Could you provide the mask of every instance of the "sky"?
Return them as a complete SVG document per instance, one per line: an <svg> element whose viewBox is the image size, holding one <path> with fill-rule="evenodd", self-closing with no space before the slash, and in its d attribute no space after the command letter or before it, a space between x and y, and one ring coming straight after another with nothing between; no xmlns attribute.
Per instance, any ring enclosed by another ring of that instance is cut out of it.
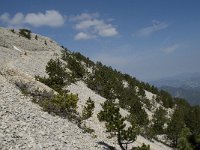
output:
<svg viewBox="0 0 200 150"><path fill-rule="evenodd" d="M101 0L97 1L91 0L6 0L0 0L0 26L4 27L17 29L22 28L27 28L34 32L51 38L60 44L72 51L76 51L80 52L94 61L100 61L104 64L111 66L124 73L127 73L141 80L148 81L154 80L183 73L200 72L200 1L198 0L139 0Z"/></svg>

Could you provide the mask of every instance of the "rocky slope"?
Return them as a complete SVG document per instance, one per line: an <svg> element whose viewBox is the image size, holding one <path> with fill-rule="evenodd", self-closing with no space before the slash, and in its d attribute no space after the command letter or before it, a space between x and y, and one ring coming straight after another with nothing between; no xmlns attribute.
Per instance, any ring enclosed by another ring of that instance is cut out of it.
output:
<svg viewBox="0 0 200 150"><path fill-rule="evenodd" d="M16 85L17 82L29 83L31 89L39 89L49 91L52 89L37 81L35 81L34 76L39 75L43 76L46 75L45 71L45 67L48 61L52 58L54 59L60 56L62 48L51 39L38 35L38 40L35 39L35 34L31 33L31 40L25 38L19 35L17 31L14 33L7 29L0 28L0 104L0 149L71 149L69 150L78 149L106 149L106 144L114 146L119 149L116 143L116 139L107 139L108 134L105 131L104 124L99 122L96 116L101 109L101 105L106 99L100 96L86 86L86 84L80 81L66 88L71 92L79 95L78 111L81 112L86 100L90 97L95 101L95 108L93 116L86 121L86 124L96 132L92 135L83 133L83 131L74 124L65 119L55 116L53 116L43 111L38 105L31 102L31 97L27 97L23 95ZM156 141L151 142L139 135L133 146L140 146L142 143L149 144L153 150L166 150L172 149ZM146 91L146 96L152 101L152 94ZM121 109L121 114L126 115L126 111ZM149 118L154 112L149 112ZM98 137L93 138L94 134ZM47 46L45 43L46 40Z"/></svg>

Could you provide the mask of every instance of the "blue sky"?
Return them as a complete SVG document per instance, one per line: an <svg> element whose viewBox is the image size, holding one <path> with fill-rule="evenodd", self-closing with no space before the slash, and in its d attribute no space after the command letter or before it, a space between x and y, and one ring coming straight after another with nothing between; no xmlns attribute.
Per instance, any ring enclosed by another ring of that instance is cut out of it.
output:
<svg viewBox="0 0 200 150"><path fill-rule="evenodd" d="M97 1L91 0L18 0L0 0L0 26L12 28L28 28L35 32L49 37L73 51L78 51L89 57L93 60L99 60L103 63L111 66L125 73L128 73L142 80L148 81L170 76L181 73L200 72L199 66L200 62L200 1L196 0L170 0L166 1L156 0L101 0Z"/></svg>

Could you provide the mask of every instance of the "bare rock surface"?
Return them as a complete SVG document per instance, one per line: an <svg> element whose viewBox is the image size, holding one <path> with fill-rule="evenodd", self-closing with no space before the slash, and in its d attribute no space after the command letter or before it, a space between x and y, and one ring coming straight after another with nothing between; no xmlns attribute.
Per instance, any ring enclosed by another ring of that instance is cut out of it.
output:
<svg viewBox="0 0 200 150"><path fill-rule="evenodd" d="M9 149L70 149L86 149L84 150L93 149L99 149L97 142L90 135L82 133L82 131L74 124L65 119L55 116L53 116L41 110L41 108L36 104L32 103L30 98L24 97L18 89L14 85L10 83L2 76L0 76L0 122L0 149L4 150Z"/></svg>
<svg viewBox="0 0 200 150"><path fill-rule="evenodd" d="M96 139L92 138L90 134L83 133L83 131L74 124L65 119L61 118L57 116L53 116L43 111L38 105L33 103L30 97L24 96L15 84L18 81L30 84L34 88L40 88L47 91L51 89L34 79L35 74L36 75L46 76L45 67L47 63L51 58L56 59L61 53L61 47L59 46L49 39L38 35L38 40L32 41L18 35L6 29L0 29L0 149L4 150L11 149L31 149L35 150L44 149L52 150L59 149L68 150L83 149L88 150L99 149L103 149ZM43 44L44 40L47 40L47 46Z"/></svg>
<svg viewBox="0 0 200 150"><path fill-rule="evenodd" d="M31 97L27 97L23 95L16 85L16 82L20 82L30 84L30 90L35 89L50 91L51 89L43 84L35 80L35 75L46 76L45 67L48 61L60 57L62 48L52 40L48 38L39 35L37 40L33 37L37 34L31 33L31 40L25 38L19 35L18 30L13 33L9 29L0 28L0 149L4 150L11 149L29 149L38 150L43 149L52 150L57 149L62 150L74 150L78 149L85 150L106 149L106 143L119 149L115 139L107 139L108 135L105 130L104 123L100 123L97 118L98 112L102 109L101 105L106 99L97 94L86 86L85 82L80 81L75 84L70 85L67 89L74 93L78 94L79 98L78 107L78 111L81 113L83 106L84 108L85 103L90 96L95 102L95 108L93 116L86 121L87 126L95 130L96 139L92 137L93 135L85 133L75 124L57 116L53 116L45 112L36 104L31 101ZM169 150L172 149L156 141L151 142L141 136L138 136L137 141L132 145L137 146L143 145L141 143L149 144L152 150ZM127 115L127 111L120 109L122 115ZM152 93L148 93L150 98L151 94ZM98 144L103 143L105 144Z"/></svg>

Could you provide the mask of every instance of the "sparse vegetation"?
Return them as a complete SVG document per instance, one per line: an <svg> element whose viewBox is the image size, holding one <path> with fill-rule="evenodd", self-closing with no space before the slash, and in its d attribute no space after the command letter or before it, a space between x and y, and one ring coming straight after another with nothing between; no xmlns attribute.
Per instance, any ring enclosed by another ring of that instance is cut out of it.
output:
<svg viewBox="0 0 200 150"><path fill-rule="evenodd" d="M62 58L62 59L68 63L67 67L72 71L72 77L75 78L79 78L79 79L83 78L86 72L83 66L80 62L80 60L79 62L73 54L66 53L68 52L66 50L64 53L63 51Z"/></svg>
<svg viewBox="0 0 200 150"><path fill-rule="evenodd" d="M33 102L38 103L43 109L49 113L57 115L70 119L75 119L79 117L76 113L77 113L76 108L77 110L77 104L78 100L79 100L77 95L64 93L62 95L60 94L54 95L53 90L52 92L42 91L38 90L40 89L34 89L36 90L31 89L30 85L29 83L15 82L16 86L20 88L22 92L25 96L32 96L33 98Z"/></svg>
<svg viewBox="0 0 200 150"><path fill-rule="evenodd" d="M19 35L24 37L30 40L31 38L31 31L27 29L20 29L19 31Z"/></svg>
<svg viewBox="0 0 200 150"><path fill-rule="evenodd" d="M171 146L176 148L183 147L191 147L196 150L200 147L199 136L200 138L200 108L195 106L191 106L182 99L173 98L166 92L161 90L161 91L147 83L141 82L130 76L114 70L110 67L105 66L98 62L95 64L87 58L79 53L72 53L68 50L63 52L62 59L51 60L47 63L46 70L48 77L36 77L36 79L44 83L59 93L60 94L50 97L37 98L33 99L46 111L63 117L76 118L81 128L86 132L92 133L94 130L89 128L82 121L91 117L94 109L94 102L89 98L84 108L83 109L82 116L77 115L76 108L77 106L78 96L72 94L68 94L67 91L63 90L63 87L77 80L82 80L86 82L90 88L108 100L102 105L102 110L98 115L99 121L105 122L107 131L110 133L111 137L116 136L119 144L122 150L126 150L128 144L133 143L139 133L147 137L151 140L152 138L156 139L157 135L166 135L171 142ZM148 120L148 116L143 107L143 103L151 111L154 104L147 99L145 94L145 90L150 91L157 95L154 99L154 101L159 103L163 106L156 109L156 110L151 121ZM164 108L174 108L174 112L169 120L166 117L167 114ZM123 118L119 111L121 107L125 109L131 114ZM151 148L145 144L140 147L135 147L132 149L148 150ZM183 136L182 132L186 126L190 132L188 132L187 136ZM92 73L87 74L85 67L92 67L93 71ZM25 87L21 86L22 92L25 94L29 93L26 86ZM127 87L124 87L122 80L127 82ZM65 68L69 68L72 72L67 72ZM115 99L119 99L119 103L114 103ZM130 126L126 127L127 120L130 124ZM66 61L67 66L62 61Z"/></svg>
<svg viewBox="0 0 200 150"><path fill-rule="evenodd" d="M45 99L38 101L38 104L46 111L50 113L54 113L55 114L63 117L67 117L68 119L72 119L76 117L76 113L78 98L78 96L73 94L62 94L64 95L57 94L59 95L55 95L52 99Z"/></svg>
<svg viewBox="0 0 200 150"><path fill-rule="evenodd" d="M131 150L150 150L150 146L149 145L145 145L144 142L141 147L134 148Z"/></svg>
<svg viewBox="0 0 200 150"><path fill-rule="evenodd" d="M94 132L94 130L86 126L85 122L81 127L83 129L84 133L90 133L90 134Z"/></svg>

